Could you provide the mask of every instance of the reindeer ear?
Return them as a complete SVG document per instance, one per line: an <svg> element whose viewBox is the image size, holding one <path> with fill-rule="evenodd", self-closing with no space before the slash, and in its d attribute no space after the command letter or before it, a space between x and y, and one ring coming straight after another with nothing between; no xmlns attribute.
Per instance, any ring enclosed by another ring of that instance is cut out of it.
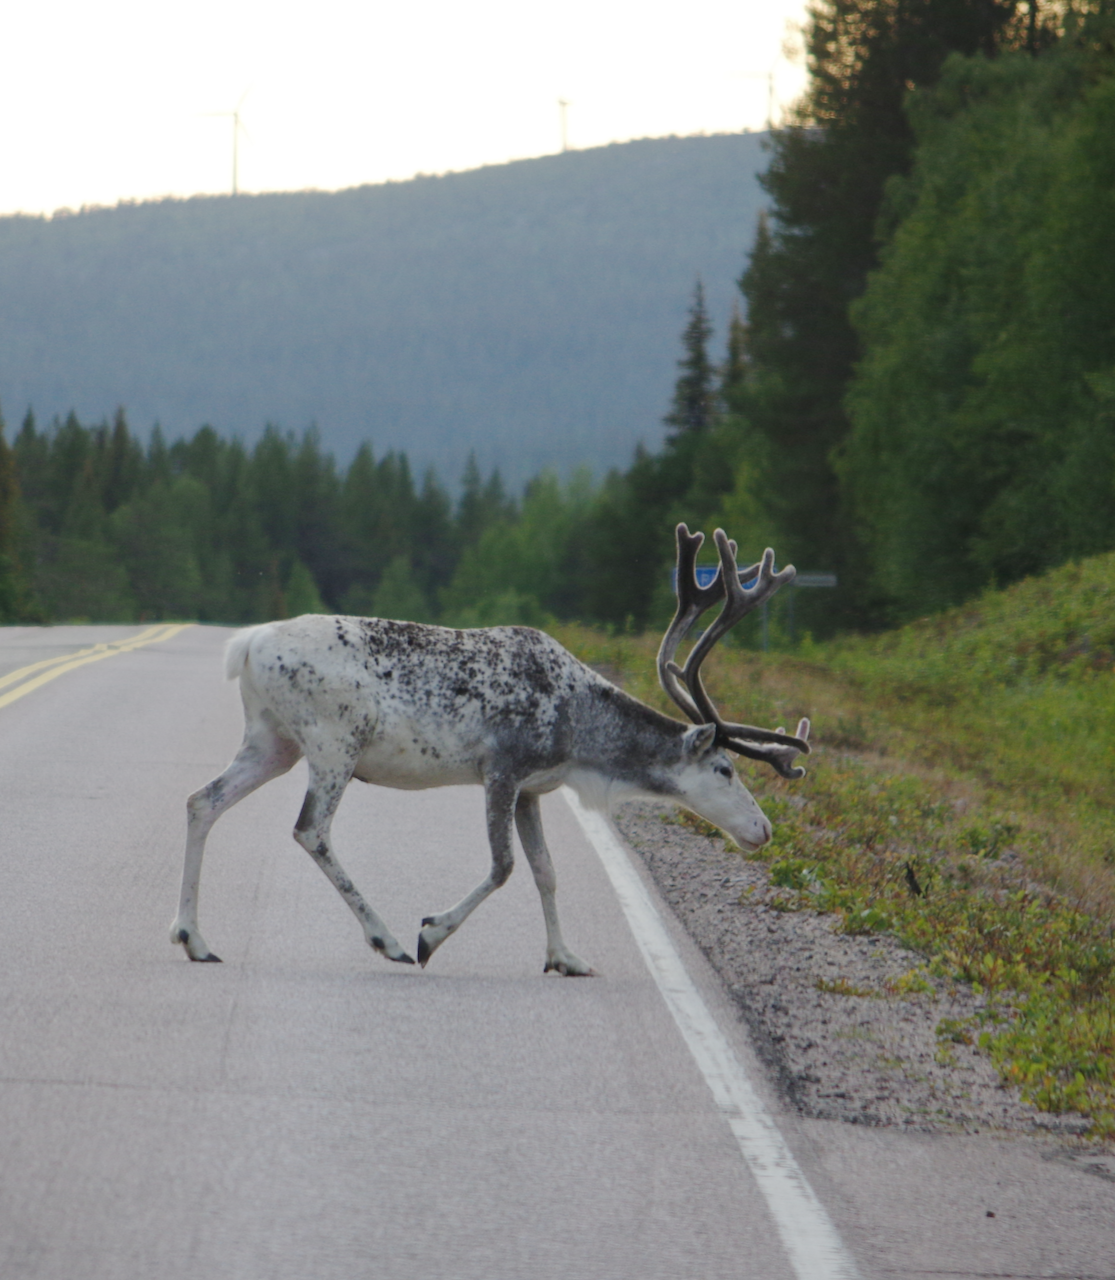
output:
<svg viewBox="0 0 1115 1280"><path fill-rule="evenodd" d="M699 760L709 753L714 747L718 727L714 724L693 725L685 734L683 740L683 752L686 757L693 760Z"/></svg>

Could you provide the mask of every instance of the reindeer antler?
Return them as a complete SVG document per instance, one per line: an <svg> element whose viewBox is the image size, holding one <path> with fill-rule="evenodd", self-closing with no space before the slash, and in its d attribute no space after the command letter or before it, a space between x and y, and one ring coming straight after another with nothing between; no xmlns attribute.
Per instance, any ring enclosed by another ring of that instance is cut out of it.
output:
<svg viewBox="0 0 1115 1280"><path fill-rule="evenodd" d="M775 731L723 721L703 685L699 668L716 642L742 618L768 600L781 586L793 581L797 571L790 565L775 574L773 550L766 548L761 561L740 572L736 563L737 545L719 528L713 533L721 561L714 578L705 588L697 583L695 571L696 555L704 540L702 532L691 534L684 523L677 525L677 611L661 643L657 660L659 679L665 691L694 723L717 725L717 743L738 754L767 762L785 778L803 777L805 770L792 764L798 754L809 754L809 720L802 718L793 737L780 728ZM720 614L694 645L683 669L673 661L679 645L701 614L722 599L726 600Z"/></svg>

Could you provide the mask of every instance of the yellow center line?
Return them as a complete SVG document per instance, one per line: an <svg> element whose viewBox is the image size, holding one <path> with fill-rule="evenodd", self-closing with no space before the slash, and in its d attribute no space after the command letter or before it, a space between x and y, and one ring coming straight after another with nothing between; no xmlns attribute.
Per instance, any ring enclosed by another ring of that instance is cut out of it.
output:
<svg viewBox="0 0 1115 1280"><path fill-rule="evenodd" d="M69 653L38 661L18 669L0 678L0 688L20 682L36 671L71 661L95 653L104 651L125 641L100 642L90 647ZM163 624L149 628L133 639L142 639L153 635L163 629Z"/></svg>
<svg viewBox="0 0 1115 1280"><path fill-rule="evenodd" d="M147 629L136 636L119 641L98 644L63 657L44 660L21 668L0 680L0 688L24 677L32 677L0 696L0 709L62 675L85 665L148 645L168 640L193 623L161 624ZM33 675L37 671L41 674Z"/></svg>

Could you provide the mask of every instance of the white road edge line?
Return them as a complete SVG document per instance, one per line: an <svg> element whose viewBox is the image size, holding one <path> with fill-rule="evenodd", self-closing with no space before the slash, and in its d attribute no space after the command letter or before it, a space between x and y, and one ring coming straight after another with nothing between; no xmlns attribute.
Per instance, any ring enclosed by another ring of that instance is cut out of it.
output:
<svg viewBox="0 0 1115 1280"><path fill-rule="evenodd" d="M563 786L562 793L609 876L641 952L686 1043L739 1144L740 1150L764 1197L792 1267L800 1280L859 1280L859 1272L831 1220L806 1179L770 1113L754 1089L743 1068L690 977L623 846L604 815L586 808L571 789Z"/></svg>

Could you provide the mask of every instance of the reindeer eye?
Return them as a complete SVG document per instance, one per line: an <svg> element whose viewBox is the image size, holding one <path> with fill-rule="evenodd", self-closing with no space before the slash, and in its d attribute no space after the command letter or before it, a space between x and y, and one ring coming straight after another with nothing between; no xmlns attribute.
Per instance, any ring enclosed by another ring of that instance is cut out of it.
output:
<svg viewBox="0 0 1115 1280"><path fill-rule="evenodd" d="M715 771L720 775L726 778L731 778L733 774L733 769L728 765L723 764L715 766Z"/></svg>

